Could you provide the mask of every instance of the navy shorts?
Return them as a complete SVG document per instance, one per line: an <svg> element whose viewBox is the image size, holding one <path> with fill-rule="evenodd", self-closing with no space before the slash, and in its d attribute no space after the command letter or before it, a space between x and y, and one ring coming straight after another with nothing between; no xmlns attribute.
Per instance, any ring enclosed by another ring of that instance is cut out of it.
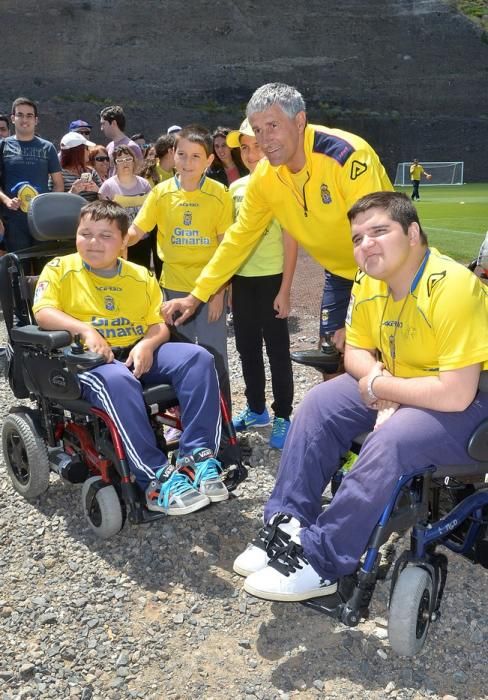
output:
<svg viewBox="0 0 488 700"><path fill-rule="evenodd" d="M325 277L323 295L321 304L320 321L320 337L323 338L328 334L345 327L345 320L350 298L353 281L333 274L325 270Z"/></svg>

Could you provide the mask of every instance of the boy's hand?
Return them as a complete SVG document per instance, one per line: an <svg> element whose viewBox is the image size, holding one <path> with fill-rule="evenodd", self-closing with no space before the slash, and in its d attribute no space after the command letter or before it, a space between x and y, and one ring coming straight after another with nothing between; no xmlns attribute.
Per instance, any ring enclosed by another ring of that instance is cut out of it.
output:
<svg viewBox="0 0 488 700"><path fill-rule="evenodd" d="M208 322L211 323L218 321L222 314L223 310L225 291L222 291L217 293L209 300L208 305Z"/></svg>
<svg viewBox="0 0 488 700"><path fill-rule="evenodd" d="M149 344L142 340L132 348L124 365L129 368L133 366L133 373L134 377L139 378L144 374L149 371L153 363L153 351Z"/></svg>
<svg viewBox="0 0 488 700"><path fill-rule="evenodd" d="M113 362L114 358L113 352L107 342L94 328L87 328L82 334L83 340L89 350L102 355L107 363Z"/></svg>
<svg viewBox="0 0 488 700"><path fill-rule="evenodd" d="M276 318L283 319L287 318L289 316L290 308L290 298L289 294L280 290L275 298L273 303L273 307L276 312Z"/></svg>

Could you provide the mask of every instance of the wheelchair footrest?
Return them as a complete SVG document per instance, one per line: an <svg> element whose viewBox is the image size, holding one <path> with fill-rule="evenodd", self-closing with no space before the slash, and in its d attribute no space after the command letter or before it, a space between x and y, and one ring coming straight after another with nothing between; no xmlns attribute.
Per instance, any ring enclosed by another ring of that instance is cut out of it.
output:
<svg viewBox="0 0 488 700"><path fill-rule="evenodd" d="M303 605L323 614L340 620L342 616L342 612L344 605L344 601L338 591L328 596L319 597L308 600L302 602Z"/></svg>
<svg viewBox="0 0 488 700"><path fill-rule="evenodd" d="M167 516L163 513L158 511L151 511L143 507L135 509L130 509L128 515L128 519L131 524L140 524L149 523Z"/></svg>

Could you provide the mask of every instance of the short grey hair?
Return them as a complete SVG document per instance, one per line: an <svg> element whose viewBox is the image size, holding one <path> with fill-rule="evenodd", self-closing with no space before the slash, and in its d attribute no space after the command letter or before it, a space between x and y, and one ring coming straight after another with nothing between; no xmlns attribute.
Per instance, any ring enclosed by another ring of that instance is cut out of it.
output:
<svg viewBox="0 0 488 700"><path fill-rule="evenodd" d="M253 114L257 112L262 112L276 104L291 118L295 117L300 111L306 111L306 106L302 95L296 88L282 83L269 83L262 86L255 91L248 103L246 110L246 115L248 118Z"/></svg>

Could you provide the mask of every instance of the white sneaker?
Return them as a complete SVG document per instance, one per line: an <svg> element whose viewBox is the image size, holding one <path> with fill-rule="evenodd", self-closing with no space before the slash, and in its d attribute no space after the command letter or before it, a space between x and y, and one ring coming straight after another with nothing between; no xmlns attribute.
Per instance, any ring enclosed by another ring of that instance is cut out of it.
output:
<svg viewBox="0 0 488 700"><path fill-rule="evenodd" d="M287 548L274 559L264 568L249 575L244 582L244 590L248 593L259 598L275 601L303 601L312 598L330 595L337 591L337 583L322 578L314 569L305 557L298 534L295 534L288 544Z"/></svg>
<svg viewBox="0 0 488 700"><path fill-rule="evenodd" d="M242 576L246 577L255 572L266 567L275 550L285 546L289 543L291 535L299 531L301 526L298 520L289 514L281 513L274 514L268 524L261 528L253 542L249 544L245 551L240 554L235 560L233 566L234 572Z"/></svg>

